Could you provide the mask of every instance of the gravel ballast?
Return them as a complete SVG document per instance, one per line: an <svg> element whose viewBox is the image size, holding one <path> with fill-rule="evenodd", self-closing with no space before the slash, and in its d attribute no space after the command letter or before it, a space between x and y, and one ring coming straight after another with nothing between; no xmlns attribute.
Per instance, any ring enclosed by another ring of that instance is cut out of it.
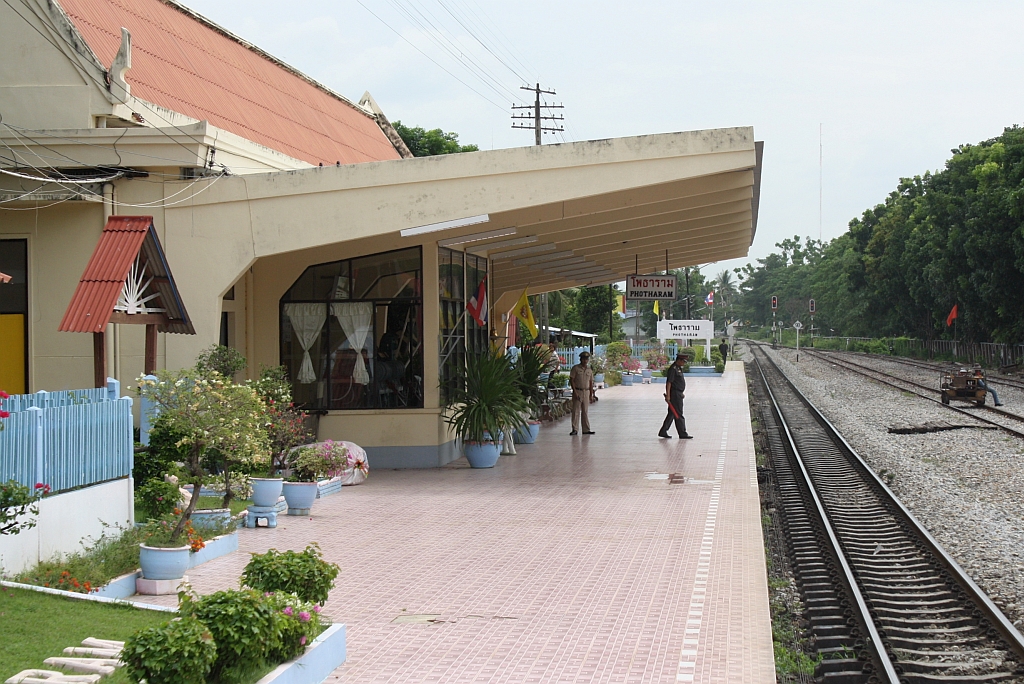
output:
<svg viewBox="0 0 1024 684"><path fill-rule="evenodd" d="M841 432L858 453L881 475L905 505L981 587L1019 629L1024 623L1024 514L1024 441L1000 431L965 429L924 434L889 434L890 426L940 421L971 422L937 404L870 380L801 351L799 364L794 349L766 350L792 381ZM938 383L938 373L916 373L911 368L859 355L856 362L921 382ZM1024 391L1000 387L1000 398L1008 411L1024 414ZM748 350L743 356L748 362L752 359Z"/></svg>

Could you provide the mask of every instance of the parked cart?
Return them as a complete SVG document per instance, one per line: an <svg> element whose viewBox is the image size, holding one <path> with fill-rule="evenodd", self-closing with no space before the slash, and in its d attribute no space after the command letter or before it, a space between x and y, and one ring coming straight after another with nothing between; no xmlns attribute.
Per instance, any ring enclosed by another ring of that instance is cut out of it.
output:
<svg viewBox="0 0 1024 684"><path fill-rule="evenodd" d="M953 400L975 403L978 407L985 404L987 392L984 380L984 373L980 366L975 365L970 367L960 367L942 374L940 381L940 393L942 403L948 405Z"/></svg>

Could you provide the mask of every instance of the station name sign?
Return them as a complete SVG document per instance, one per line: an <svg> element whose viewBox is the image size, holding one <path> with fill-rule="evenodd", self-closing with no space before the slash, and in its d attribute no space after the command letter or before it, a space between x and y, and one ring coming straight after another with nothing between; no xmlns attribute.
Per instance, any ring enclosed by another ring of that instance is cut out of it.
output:
<svg viewBox="0 0 1024 684"><path fill-rule="evenodd" d="M635 301L672 300L676 299L676 285L677 281L675 275L628 275L626 281L626 290L625 295L626 299Z"/></svg>
<svg viewBox="0 0 1024 684"><path fill-rule="evenodd" d="M657 337L662 340L675 339L685 340L690 339L709 339L714 336L713 322L709 320L662 320L657 323Z"/></svg>

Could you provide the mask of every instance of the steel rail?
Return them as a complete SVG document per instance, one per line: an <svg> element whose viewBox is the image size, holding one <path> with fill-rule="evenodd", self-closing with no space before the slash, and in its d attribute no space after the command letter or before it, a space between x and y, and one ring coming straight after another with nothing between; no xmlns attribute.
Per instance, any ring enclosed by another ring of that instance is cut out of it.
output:
<svg viewBox="0 0 1024 684"><path fill-rule="evenodd" d="M1024 661L1024 637L959 564L950 556L917 518L907 509L886 484L835 427L792 382L771 358L759 349L783 379L790 390L825 429L827 434L858 468L863 476L878 491L884 493L884 503L901 516L909 529L928 549L973 602L977 608L1013 650L1018 658ZM767 380L758 362L762 378Z"/></svg>
<svg viewBox="0 0 1024 684"><path fill-rule="evenodd" d="M867 641L871 655L884 672L890 684L900 684L899 676L883 645L883 642L859 587L858 581L848 561L811 477L807 470L788 424L759 360L754 358L777 419L784 433L791 452L799 468L803 482L814 504L815 512L827 534L832 553L840 564L847 589L852 596L856 604L862 628L868 636Z"/></svg>
<svg viewBox="0 0 1024 684"><path fill-rule="evenodd" d="M944 404L930 395L912 391L884 379L868 375L872 373L893 379L898 382L934 392L934 389L913 381L904 379L882 371L868 367L846 359L829 358L829 356L817 351L807 352L813 358L833 363L847 370L902 391L907 391L919 397L938 404L944 408L964 415L981 422L998 428L1016 437L1024 439L1024 432L1009 427L997 422L981 417L976 414L959 407ZM1024 417L994 407L982 406L978 407L1009 418L1024 422Z"/></svg>
<svg viewBox="0 0 1024 684"><path fill-rule="evenodd" d="M807 348L814 351L863 356L889 361L909 366L940 371L945 367L963 365L957 362L929 362L905 357L876 354L865 352L857 352L845 350L834 350ZM1018 389L1024 389L1024 382L1016 379L1003 377L986 377L986 381L1001 385Z"/></svg>

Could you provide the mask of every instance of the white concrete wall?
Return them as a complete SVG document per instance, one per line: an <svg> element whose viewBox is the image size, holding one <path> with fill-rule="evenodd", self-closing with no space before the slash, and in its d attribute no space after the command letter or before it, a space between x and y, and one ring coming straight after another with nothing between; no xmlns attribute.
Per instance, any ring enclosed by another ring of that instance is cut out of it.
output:
<svg viewBox="0 0 1024 684"><path fill-rule="evenodd" d="M41 561L81 550L83 541L100 538L105 529L103 524L124 526L134 524L133 484L130 477L46 498L39 502L39 513L36 527L13 536L0 536L0 574L13 575L29 568Z"/></svg>

